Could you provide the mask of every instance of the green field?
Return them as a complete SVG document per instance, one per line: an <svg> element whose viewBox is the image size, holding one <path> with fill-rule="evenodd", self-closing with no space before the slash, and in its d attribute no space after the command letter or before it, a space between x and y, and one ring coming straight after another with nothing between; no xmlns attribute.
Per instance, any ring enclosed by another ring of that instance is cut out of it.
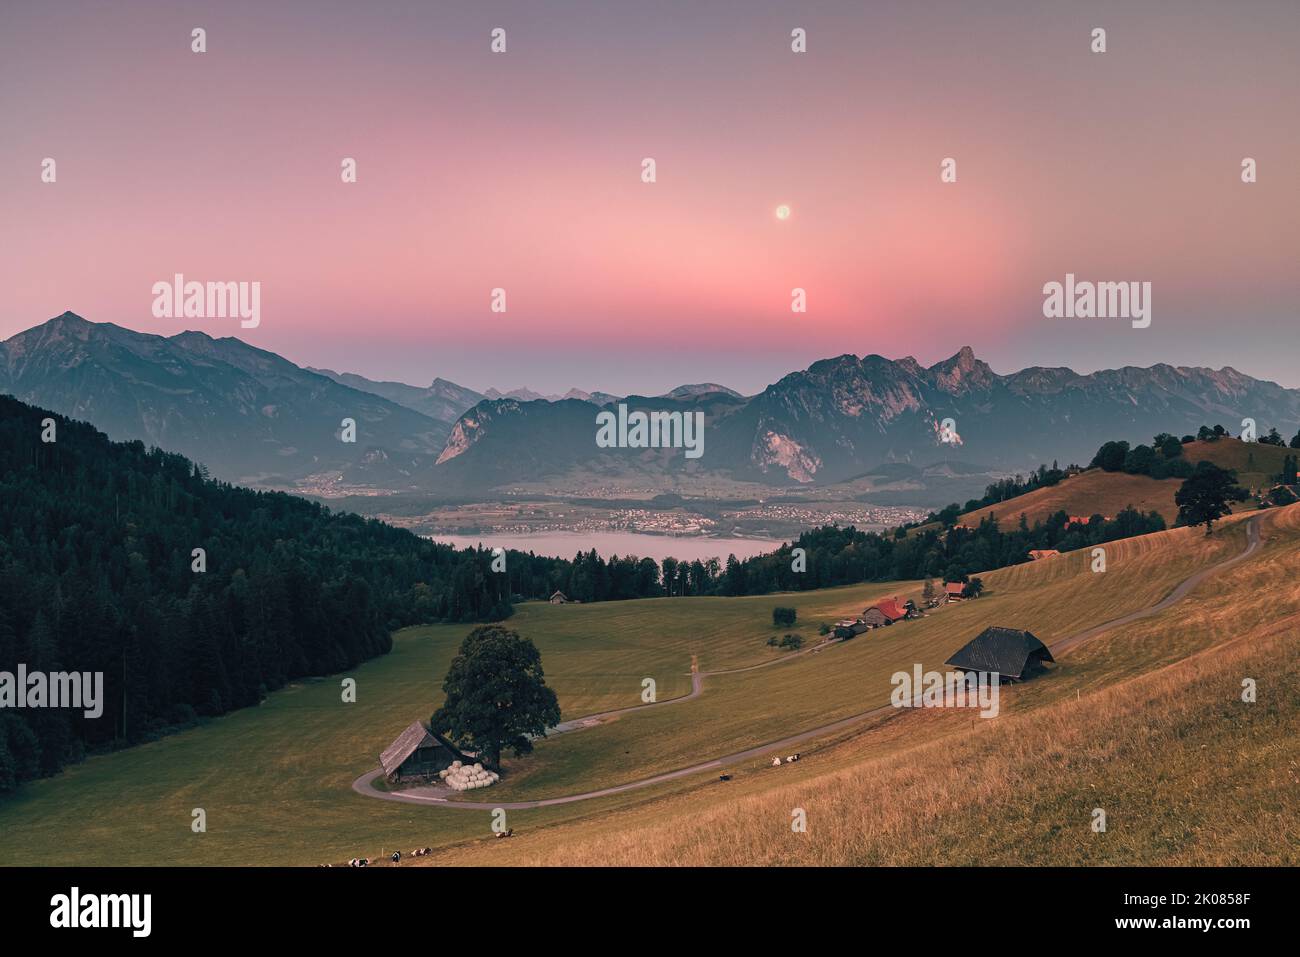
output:
<svg viewBox="0 0 1300 957"><path fill-rule="evenodd" d="M433 626L402 631L389 655L356 669L358 703L341 703L340 676L295 684L254 707L148 745L91 759L53 779L35 782L0 804L0 862L11 864L316 864L418 845L449 846L488 836L489 813L386 802L353 793L350 782L377 763L377 754L411 719L427 717L439 702L441 679L467 626ZM986 596L795 660L748 673L706 677L703 697L677 706L645 711L541 742L533 756L507 765L507 778L486 794L506 802L575 793L683 767L857 713L888 701L890 675L917 662L933 668L987 624L1027 627L1049 644L1081 628L1151 604L1192 571L1241 550L1245 534L1238 520L1207 539L1198 531L1182 529L1108 545L1109 573L1092 574L1083 553L988 573ZM748 598L676 598L575 606L522 605L509 624L536 642L566 718L638 704L643 677L656 678L660 700L687 693L692 654L703 672L741 667L783 656L765 644L773 630L770 610L778 604L795 604L806 644L817 642L817 624L834 620L883 595L920 593L917 582ZM532 811L510 811L512 827L528 829L602 817L619 809L651 806L666 795L702 791L714 780L707 774L620 796ZM1154 648L1151 658L1095 663L1015 701L1016 708L1152 665L1163 653ZM208 832L190 832L191 810L201 807L207 812Z"/></svg>

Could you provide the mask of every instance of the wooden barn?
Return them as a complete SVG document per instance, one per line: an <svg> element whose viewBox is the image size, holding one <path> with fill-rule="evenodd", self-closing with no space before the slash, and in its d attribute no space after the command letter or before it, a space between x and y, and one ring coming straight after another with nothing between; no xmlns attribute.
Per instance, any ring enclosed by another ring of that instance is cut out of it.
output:
<svg viewBox="0 0 1300 957"><path fill-rule="evenodd" d="M380 763L387 780L395 782L405 779L430 777L456 760L472 762L475 756L464 754L445 738L428 730L422 722L416 720L402 732L380 755Z"/></svg>
<svg viewBox="0 0 1300 957"><path fill-rule="evenodd" d="M944 582L944 601L959 601L966 599L966 584L959 582Z"/></svg>
<svg viewBox="0 0 1300 957"><path fill-rule="evenodd" d="M963 671L998 673L1003 681L1024 680L1043 671L1046 663L1054 661L1049 649L1033 634L1025 630L993 626L987 628L953 655L946 664Z"/></svg>
<svg viewBox="0 0 1300 957"><path fill-rule="evenodd" d="M1057 549L1035 549L1028 552L1029 558L1034 561L1057 557L1061 554Z"/></svg>
<svg viewBox="0 0 1300 957"><path fill-rule="evenodd" d="M873 627L862 620L838 623L833 632L834 637L841 639L847 639L855 637Z"/></svg>
<svg viewBox="0 0 1300 957"><path fill-rule="evenodd" d="M559 604L570 603L570 601L561 591L557 590L550 596L549 601L552 604Z"/></svg>

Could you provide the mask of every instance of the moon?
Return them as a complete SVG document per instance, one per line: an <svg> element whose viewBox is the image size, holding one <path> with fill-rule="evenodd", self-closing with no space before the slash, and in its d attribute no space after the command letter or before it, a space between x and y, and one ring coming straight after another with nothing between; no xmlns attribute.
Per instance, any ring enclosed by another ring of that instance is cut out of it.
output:
<svg viewBox="0 0 1300 957"><path fill-rule="evenodd" d="M775 211L775 214L778 219L783 221L789 219L791 214L791 210L789 206L784 204L777 207Z"/></svg>

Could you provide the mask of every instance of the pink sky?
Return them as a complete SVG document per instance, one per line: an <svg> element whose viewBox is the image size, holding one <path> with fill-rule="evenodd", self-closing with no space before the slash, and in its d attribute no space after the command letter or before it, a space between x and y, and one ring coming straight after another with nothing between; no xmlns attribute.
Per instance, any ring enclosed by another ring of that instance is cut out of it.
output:
<svg viewBox="0 0 1300 957"><path fill-rule="evenodd" d="M1300 287L1300 75L1295 56L1300 10L1295 2L1203 3L1001 4L718 3L208 4L6 3L0 18L0 223L1 339L70 309L88 318L167 335L188 327L241 338L300 363L425 384L437 375L468 385L651 392L709 379L750 392L825 355L874 352L935 362L969 343L1000 372L1035 364L1092 368L1163 362L1234 367L1294 387ZM1084 279L1152 282L1153 326L1044 320L1041 286L1070 272ZM151 284L181 271L188 279L261 281L262 325L247 331L231 320L157 320L150 315ZM507 28L508 53L488 52L491 27ZM790 53L789 30L808 29L809 53ZM1089 52L1091 27L1108 29L1108 53ZM958 183L940 184L939 160L957 158ZM208 29L208 53L190 53L191 27ZM359 183L340 183L342 157L358 159ZM1258 159L1260 182L1240 183L1243 156ZM505 287L510 311L489 313L490 289ZM808 290L808 314L788 310L793 286ZM57 159L58 183L39 182L43 157ZM640 160L657 160L658 183L640 182Z"/></svg>

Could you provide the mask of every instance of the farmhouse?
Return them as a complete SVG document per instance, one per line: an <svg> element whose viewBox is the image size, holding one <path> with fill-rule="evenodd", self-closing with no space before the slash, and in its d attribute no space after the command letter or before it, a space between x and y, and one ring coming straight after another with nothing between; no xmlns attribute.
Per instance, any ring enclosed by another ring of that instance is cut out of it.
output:
<svg viewBox="0 0 1300 957"><path fill-rule="evenodd" d="M1045 663L1054 661L1049 649L1033 634L1025 630L994 626L987 628L952 656L946 663L960 670L974 672L998 673L1004 681L1024 680L1044 670Z"/></svg>
<svg viewBox="0 0 1300 957"><path fill-rule="evenodd" d="M880 601L865 610L860 620L871 626L891 625L895 622L908 617L909 611L905 605L896 597Z"/></svg>
<svg viewBox="0 0 1300 957"><path fill-rule="evenodd" d="M959 601L966 599L966 584L959 582L945 582L944 587L944 595L946 601Z"/></svg>
<svg viewBox="0 0 1300 957"><path fill-rule="evenodd" d="M1030 559L1036 561L1060 556L1059 550L1053 549L1035 549L1028 552Z"/></svg>
<svg viewBox="0 0 1300 957"><path fill-rule="evenodd" d="M407 727L380 755L380 763L387 780L395 782L405 778L421 778L433 775L443 768L450 767L453 762L471 760L473 756L464 754L445 738L428 730L423 723L417 720Z"/></svg>

